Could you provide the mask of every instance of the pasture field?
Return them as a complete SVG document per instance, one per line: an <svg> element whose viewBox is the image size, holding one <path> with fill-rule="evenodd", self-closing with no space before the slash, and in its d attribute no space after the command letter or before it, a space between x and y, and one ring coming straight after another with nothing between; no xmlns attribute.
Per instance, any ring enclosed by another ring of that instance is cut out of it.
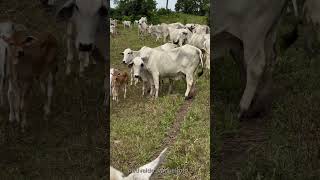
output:
<svg viewBox="0 0 320 180"><path fill-rule="evenodd" d="M215 78L215 86L214 101L216 125L217 131L214 136L215 148L211 150L215 159L219 162L216 166L216 173L217 179L227 179L236 178L235 171L239 179L271 179L276 180L285 179L289 180L306 179L319 179L320 175L320 161L319 157L320 141L320 124L319 120L320 110L320 65L319 56L309 61L303 49L303 38L300 36L297 42L284 53L279 56L277 63L274 69L274 101L271 111L265 118L253 120L249 122L239 123L236 117L239 102L241 97L240 86L239 69L230 56L221 61L214 61L215 70L214 74ZM287 24L282 24L278 33L282 33L293 27ZM221 176L222 172L227 176ZM298 33L302 36L302 31ZM228 158L226 154L230 155Z"/></svg>
<svg viewBox="0 0 320 180"><path fill-rule="evenodd" d="M183 96L186 88L185 81L175 81L172 94L168 95L167 92L168 86L160 87L159 98L156 100L152 100L148 97L141 97L141 82L136 86L129 86L128 90L127 99L120 98L119 103L111 102L111 165L120 170L126 174L135 169L151 161L166 147L168 147L166 159L160 168L167 168L173 170L182 170L181 174L177 173L155 174L155 179L210 179L210 146L209 95L210 91L209 80L209 74L206 70L204 75L197 79L196 86L196 96L193 101L185 101ZM118 23L118 29L119 35L111 38L111 55L111 67L117 68L121 70L129 72L129 68L122 64L123 55L119 54L125 49L130 48L134 50L138 50L143 46L155 47L163 44L162 38L159 42L155 42L155 38L149 36L142 40L138 36L138 29L136 26L131 29L123 29L122 24ZM202 19L201 22L205 22L204 17L199 17L191 16L187 19L195 23L198 19ZM182 20L176 19L168 19L164 22L177 22Z"/></svg>
<svg viewBox="0 0 320 180"><path fill-rule="evenodd" d="M65 75L65 70L64 61L66 57L66 42L65 40L66 24L58 24L55 19L53 13L45 10L38 0L11 0L9 1L0 1L0 20L4 20L9 19L17 23L23 24L32 32L49 31L59 40L59 70L52 103L52 113L47 123L43 119L43 96L39 87L36 83L30 96L30 112L27 116L27 127L26 132L22 134L16 124L9 124L8 119L9 110L8 103L0 109L0 179L80 179L100 179L106 176L106 164L105 159L106 153L105 142L105 131L106 127L105 112L103 105L104 92L103 91L104 67L103 63L98 62L97 65L91 65L85 73L85 78L78 78L79 61L75 60L72 69L74 73L67 77Z"/></svg>

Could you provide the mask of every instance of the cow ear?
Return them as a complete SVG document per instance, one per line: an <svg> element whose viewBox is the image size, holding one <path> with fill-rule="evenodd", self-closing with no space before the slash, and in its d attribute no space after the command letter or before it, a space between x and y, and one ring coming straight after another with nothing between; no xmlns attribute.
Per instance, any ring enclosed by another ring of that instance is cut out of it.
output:
<svg viewBox="0 0 320 180"><path fill-rule="evenodd" d="M64 21L70 19L72 17L75 5L75 1L73 0L68 0L57 12L56 16L57 20L58 20Z"/></svg>

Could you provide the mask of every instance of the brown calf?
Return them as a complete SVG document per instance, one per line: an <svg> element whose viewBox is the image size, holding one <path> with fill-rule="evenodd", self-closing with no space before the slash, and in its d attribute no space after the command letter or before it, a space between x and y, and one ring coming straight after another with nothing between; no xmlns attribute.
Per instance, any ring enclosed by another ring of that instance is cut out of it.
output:
<svg viewBox="0 0 320 180"><path fill-rule="evenodd" d="M119 71L119 72L113 74L111 82L112 86L112 92L113 100L117 101L117 102L119 101L118 96L119 96L120 88L124 87L123 88L124 92L124 98L126 98L126 94L127 90L126 88L128 83L128 74L127 72L123 72Z"/></svg>
<svg viewBox="0 0 320 180"><path fill-rule="evenodd" d="M50 112L51 101L53 93L53 88L54 78L57 71L57 62L56 58L58 45L55 37L49 33L42 33L36 36L31 36L27 31L17 31L10 38L2 37L9 45L9 82L8 97L10 108L9 122L16 120L19 124L21 118L20 113L22 113L22 118L21 127L23 132L26 124L27 101L26 100L32 85L35 80L39 83L42 91L46 93L47 97L47 101L44 107L45 120ZM47 82L47 87L43 84Z"/></svg>

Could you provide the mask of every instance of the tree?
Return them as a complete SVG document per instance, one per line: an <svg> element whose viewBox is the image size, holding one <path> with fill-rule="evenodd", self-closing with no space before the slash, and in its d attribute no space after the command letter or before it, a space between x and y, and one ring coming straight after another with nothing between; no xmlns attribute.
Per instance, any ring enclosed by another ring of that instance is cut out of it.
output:
<svg viewBox="0 0 320 180"><path fill-rule="evenodd" d="M168 9L168 1L170 0L167 0L166 3L166 9Z"/></svg>
<svg viewBox="0 0 320 180"><path fill-rule="evenodd" d="M202 15L207 15L209 10L210 1L208 0L177 0L177 2L175 6L175 10L178 12L181 12L189 14Z"/></svg>

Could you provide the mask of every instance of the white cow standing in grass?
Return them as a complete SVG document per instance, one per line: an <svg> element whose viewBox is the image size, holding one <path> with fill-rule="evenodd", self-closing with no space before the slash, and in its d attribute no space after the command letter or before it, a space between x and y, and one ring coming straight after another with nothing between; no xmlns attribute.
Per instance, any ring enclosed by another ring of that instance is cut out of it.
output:
<svg viewBox="0 0 320 180"><path fill-rule="evenodd" d="M123 53L122 53L124 57L122 62L125 64L130 64L134 58L139 56L142 53L146 53L151 49L144 46L138 51L134 51L129 48L125 49ZM149 77L149 72L144 72L142 69L142 74L140 77L143 82L142 93L143 96L145 93L145 88L146 84L149 84L151 89L150 94L151 95L153 95L153 80L151 76L150 75ZM154 49L162 51L166 51L178 47L177 45L171 43L167 43L165 44L152 49ZM135 80L135 86L138 82L138 79L135 79L133 69L130 67L131 68L130 72L131 82L131 86L133 83L134 78ZM168 93L170 93L171 89L172 89L171 84L170 84ZM151 77L151 80L150 78Z"/></svg>
<svg viewBox="0 0 320 180"><path fill-rule="evenodd" d="M149 51L143 51L146 53L140 53L139 57L137 57L129 64L133 69L135 78L139 78L140 76L141 69L144 69L150 72L154 81L155 91L154 97L157 98L159 93L159 83L160 77L168 77L173 78L180 77L181 75L186 77L187 87L185 94L185 98L188 99L192 97L190 93L191 90L194 85L194 74L199 64L201 64L202 70L199 74L201 77L203 70L202 51L194 46L188 45L184 45L184 46L166 51L160 51L152 48L144 47Z"/></svg>
<svg viewBox="0 0 320 180"><path fill-rule="evenodd" d="M143 23L139 23L138 28L138 34L139 38L145 36L147 34L148 30L148 24L147 26L146 22L141 22Z"/></svg>
<svg viewBox="0 0 320 180"><path fill-rule="evenodd" d="M130 21L123 21L123 27L126 28L132 28L131 23Z"/></svg>

